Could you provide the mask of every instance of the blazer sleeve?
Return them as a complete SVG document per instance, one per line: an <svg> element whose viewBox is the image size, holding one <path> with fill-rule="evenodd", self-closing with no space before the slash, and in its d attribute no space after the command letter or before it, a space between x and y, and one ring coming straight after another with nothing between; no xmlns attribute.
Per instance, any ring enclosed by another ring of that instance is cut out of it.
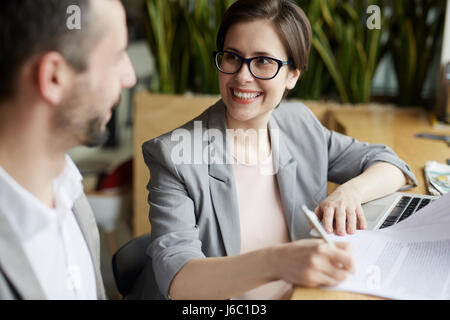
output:
<svg viewBox="0 0 450 320"><path fill-rule="evenodd" d="M396 155L393 150L385 145L379 144L372 144L360 142L355 139L330 130L322 126L323 133L327 142L328 152L328 180L335 183L341 184L357 176L363 172L374 163L379 162L387 162L399 168L409 179L412 184L408 184L399 190L405 190L417 186L417 181L415 176L407 164Z"/></svg>
<svg viewBox="0 0 450 320"><path fill-rule="evenodd" d="M151 242L148 249L148 254L152 257L154 274L158 286L161 292L165 297L169 297L169 288L172 280L179 270L190 260L205 257L201 249L202 244L199 238L199 232L196 222L194 204L186 189L184 182L176 167L170 159L171 152L167 145L161 140L157 138L143 144L143 157L150 171L151 177L147 188L149 192L148 201L150 208L149 218L151 226Z"/></svg>

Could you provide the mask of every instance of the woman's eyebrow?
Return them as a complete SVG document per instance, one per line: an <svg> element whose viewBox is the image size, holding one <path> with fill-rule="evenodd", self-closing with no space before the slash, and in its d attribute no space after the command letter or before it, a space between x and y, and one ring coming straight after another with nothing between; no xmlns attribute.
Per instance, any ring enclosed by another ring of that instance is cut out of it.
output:
<svg viewBox="0 0 450 320"><path fill-rule="evenodd" d="M240 55L242 55L242 53L238 50L232 47L225 47L224 50L231 51L232 51Z"/></svg>
<svg viewBox="0 0 450 320"><path fill-rule="evenodd" d="M268 52L262 51L252 52L252 56L274 56L274 55ZM231 47L226 47L225 50L233 51L240 55L244 55L238 49Z"/></svg>
<svg viewBox="0 0 450 320"><path fill-rule="evenodd" d="M268 52L262 51L257 51L259 52L254 52L253 55L269 56L274 56L274 55Z"/></svg>

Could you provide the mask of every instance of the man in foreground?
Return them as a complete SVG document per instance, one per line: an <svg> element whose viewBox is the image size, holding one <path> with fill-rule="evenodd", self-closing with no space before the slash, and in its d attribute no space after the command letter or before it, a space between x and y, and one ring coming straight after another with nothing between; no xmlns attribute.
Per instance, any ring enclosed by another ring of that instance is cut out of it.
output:
<svg viewBox="0 0 450 320"><path fill-rule="evenodd" d="M67 153L72 148L79 145L96 146L106 141L108 133L106 125L110 119L112 108L118 105L121 89L134 86L136 78L126 51L128 41L125 14L122 4L117 0L2 0L0 6L0 42L2 46L0 53L0 136L0 299L104 299L105 295L100 271L98 230L91 210L83 192L81 175ZM78 27L69 28L70 8L79 9L72 12L80 14Z"/></svg>

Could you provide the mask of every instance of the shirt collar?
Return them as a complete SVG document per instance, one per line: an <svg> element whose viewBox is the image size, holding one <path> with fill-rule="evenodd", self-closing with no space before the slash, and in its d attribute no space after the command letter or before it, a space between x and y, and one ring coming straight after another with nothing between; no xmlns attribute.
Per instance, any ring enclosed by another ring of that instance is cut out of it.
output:
<svg viewBox="0 0 450 320"><path fill-rule="evenodd" d="M73 206L75 201L80 197L83 191L82 180L83 179L79 171L76 166L68 155L66 155L66 165L63 171L60 176L56 178L53 182L53 186L56 203L56 208L60 208L59 207L71 210Z"/></svg>
<svg viewBox="0 0 450 320"><path fill-rule="evenodd" d="M50 208L43 203L18 183L0 166L0 212L5 215L20 238L24 240L30 239L57 219L61 219L64 213L72 209L73 205L76 200L82 193L83 189L81 181L82 177L75 165L67 154L64 159L66 163L62 173L53 181L53 187L56 205L56 209Z"/></svg>

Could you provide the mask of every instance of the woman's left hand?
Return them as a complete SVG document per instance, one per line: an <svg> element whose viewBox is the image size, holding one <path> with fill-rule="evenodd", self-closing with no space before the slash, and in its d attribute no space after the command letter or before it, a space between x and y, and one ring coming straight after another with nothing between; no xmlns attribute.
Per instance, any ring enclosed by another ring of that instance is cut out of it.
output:
<svg viewBox="0 0 450 320"><path fill-rule="evenodd" d="M347 234L354 234L357 228L362 229L366 229L367 227L366 219L361 205L362 201L361 196L358 190L345 184L340 186L316 207L315 213L322 222L325 229L328 233L332 233L334 230L334 225L336 234L342 236Z"/></svg>

